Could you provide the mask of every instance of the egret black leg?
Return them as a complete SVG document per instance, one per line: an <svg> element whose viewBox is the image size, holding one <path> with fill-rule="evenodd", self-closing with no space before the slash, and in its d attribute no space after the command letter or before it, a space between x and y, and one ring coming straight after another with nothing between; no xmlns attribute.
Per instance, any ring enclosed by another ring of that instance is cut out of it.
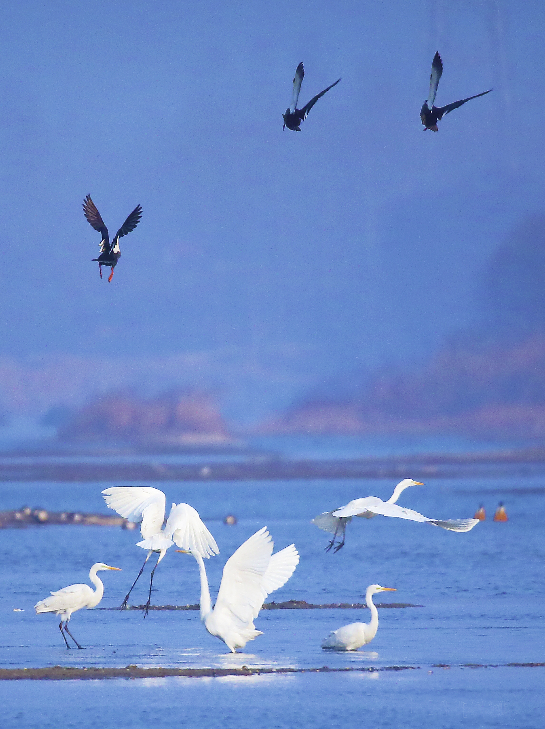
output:
<svg viewBox="0 0 545 729"><path fill-rule="evenodd" d="M64 626L64 629L72 639L78 648L79 649L83 649L82 647L77 641L74 637L69 630L68 626L68 622L67 620Z"/></svg>
<svg viewBox="0 0 545 729"><path fill-rule="evenodd" d="M334 550L335 553L339 551L344 545L345 543L346 521L342 516L340 519L341 536L341 540L336 546Z"/></svg>
<svg viewBox="0 0 545 729"><path fill-rule="evenodd" d="M145 606L144 611L144 617L146 617L149 611L149 608L151 604L152 587L154 574L157 567L159 563L161 556L160 554L157 562L155 566L153 567L150 578L150 583L148 600Z"/></svg>
<svg viewBox="0 0 545 729"><path fill-rule="evenodd" d="M343 541L341 545L342 547L344 544L344 536L343 521L341 516L338 521L332 540L328 544L325 550L327 552L331 550L334 546L336 541L339 530L342 530L343 536ZM334 551L336 552L341 547L337 547Z"/></svg>
<svg viewBox="0 0 545 729"><path fill-rule="evenodd" d="M69 645L63 630L63 622L61 619L61 621L59 624L59 628L62 636L66 645L67 649L70 649L70 645Z"/></svg>
<svg viewBox="0 0 545 729"><path fill-rule="evenodd" d="M129 591L125 597L119 609L123 609L127 608L128 599L136 583L141 575L150 556L151 551L146 558L138 574Z"/></svg>

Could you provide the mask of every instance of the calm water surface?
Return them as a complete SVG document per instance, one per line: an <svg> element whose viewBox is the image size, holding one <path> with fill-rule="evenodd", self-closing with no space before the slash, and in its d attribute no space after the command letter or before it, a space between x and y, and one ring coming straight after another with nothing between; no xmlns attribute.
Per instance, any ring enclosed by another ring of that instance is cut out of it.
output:
<svg viewBox="0 0 545 729"><path fill-rule="evenodd" d="M515 667L506 664L544 662L545 594L545 475L434 481L411 472L427 486L406 490L399 501L433 518L469 517L484 502L489 518L467 534L454 534L429 525L390 519L355 520L348 526L346 547L337 554L323 552L329 536L309 523L312 516L363 495L391 496L394 482L367 480L160 484L170 502L187 501L197 508L216 538L222 554L206 563L213 594L218 589L224 560L254 531L267 524L278 549L294 541L301 555L301 563L287 585L272 596L277 601L293 599L316 603L361 602L367 585L375 582L398 589L375 597L378 603L404 602L416 607L379 609L380 627L368 649L344 655L321 651L320 641L329 631L354 620L369 620L367 612L346 609L262 611L255 625L265 634L247 645L245 654L227 655L225 645L205 632L196 612L151 612L145 621L139 612L115 611L139 569L146 553L135 546L139 533L114 528L65 526L0 531L0 612L2 616L0 667L81 666L173 666L177 667L246 666L317 668L410 666L403 672L304 674L222 678L0 683L3 727L130 727L169 726L176 721L210 727L329 727L368 724L381 727L466 727L542 727L545 668ZM75 613L70 627L86 651L66 651L54 615L34 615L33 604L54 589L87 579L89 567L98 560L123 568L121 573L104 573L105 596L100 609ZM24 504L56 510L107 511L99 492L110 484L13 483L0 485L0 509L18 508ZM170 550L155 574L154 604L185 604L199 602L198 570L194 559ZM499 500L504 500L510 521L496 524L490 519ZM134 592L134 602L145 602L146 580ZM235 528L221 523L227 512L238 516Z"/></svg>

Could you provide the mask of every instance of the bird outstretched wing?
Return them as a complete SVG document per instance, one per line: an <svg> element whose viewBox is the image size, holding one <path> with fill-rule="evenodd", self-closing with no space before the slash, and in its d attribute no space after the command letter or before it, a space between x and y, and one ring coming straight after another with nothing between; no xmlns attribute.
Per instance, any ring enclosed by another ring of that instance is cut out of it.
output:
<svg viewBox="0 0 545 729"><path fill-rule="evenodd" d="M88 194L84 200L83 207L84 214L88 222L94 229L102 234L103 238L108 239L108 230L103 221L99 212L91 198L92 197Z"/></svg>
<svg viewBox="0 0 545 729"><path fill-rule="evenodd" d="M290 112L294 113L297 107L298 100L304 75L304 67L302 61L297 67L293 81L293 87L292 102L290 106Z"/></svg>
<svg viewBox="0 0 545 729"><path fill-rule="evenodd" d="M323 95L340 82L341 78L339 79L312 98L301 110L301 114L303 115L303 120L307 117L309 112L313 106Z"/></svg>
<svg viewBox="0 0 545 729"><path fill-rule="evenodd" d="M426 102L428 109L431 111L434 104L438 86L443 70L443 66L441 58L437 51L432 62L432 68L430 78L430 84L428 98Z"/></svg>
<svg viewBox="0 0 545 729"><path fill-rule="evenodd" d="M320 514L310 521L321 529L327 532L332 533L336 533L339 527L339 517L334 516L332 512L325 512Z"/></svg>
<svg viewBox="0 0 545 729"><path fill-rule="evenodd" d="M165 528L165 537L173 540L183 550L197 552L204 558L219 554L219 549L214 538L201 519L197 511L187 503L173 504Z"/></svg>
<svg viewBox="0 0 545 729"><path fill-rule="evenodd" d="M104 489L102 493L108 507L112 509L125 518L134 523L142 522L141 527L141 534L146 540L159 532L164 524L166 495L160 490L152 487L121 486Z"/></svg>
<svg viewBox="0 0 545 729"><path fill-rule="evenodd" d="M225 565L214 611L216 615L237 620L244 626L250 625L259 612L267 593L263 588L263 578L269 565L274 545L267 528L263 527L240 546L229 559Z"/></svg>
<svg viewBox="0 0 545 729"><path fill-rule="evenodd" d="M293 543L278 552L272 555L270 559L269 564L262 580L262 589L265 594L263 600L271 593L276 590L281 588L290 578L299 562L299 554ZM257 617L259 608L253 617Z"/></svg>
<svg viewBox="0 0 545 729"><path fill-rule="evenodd" d="M374 514L420 522L424 522L431 523L447 530L462 532L468 531L474 527L480 521L476 519L466 519L438 520L426 517L418 512L400 506L396 504L388 503L376 498L370 497L366 504L366 511ZM346 516L345 512L346 506L333 513L338 516Z"/></svg>
<svg viewBox="0 0 545 729"><path fill-rule="evenodd" d="M429 521L439 527L456 532L465 532L469 531L481 521L478 519L469 518L469 519L436 520L429 519Z"/></svg>
<svg viewBox="0 0 545 729"><path fill-rule="evenodd" d="M118 239L133 231L136 227L140 220L142 215L142 209L140 205L137 206L129 215L121 227L116 234L116 239Z"/></svg>
<svg viewBox="0 0 545 729"><path fill-rule="evenodd" d="M466 103L468 101L490 93L492 89L480 93L470 97L457 101L440 108L436 108L436 112L439 120L446 114Z"/></svg>

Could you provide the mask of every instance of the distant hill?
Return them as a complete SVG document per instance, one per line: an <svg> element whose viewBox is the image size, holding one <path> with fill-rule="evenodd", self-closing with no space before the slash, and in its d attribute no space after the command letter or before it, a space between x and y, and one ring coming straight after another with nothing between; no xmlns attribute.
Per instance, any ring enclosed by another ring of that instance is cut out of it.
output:
<svg viewBox="0 0 545 729"><path fill-rule="evenodd" d="M170 393L145 399L129 392L118 392L99 398L76 410L72 411L58 431L58 436L62 441L126 442L144 444L177 445L209 445L230 443L232 439L226 424L214 401L209 395L201 393Z"/></svg>
<svg viewBox="0 0 545 729"><path fill-rule="evenodd" d="M437 354L415 371L380 371L357 377L357 383L352 388L345 382L331 382L330 392L311 393L280 417L265 424L262 429L268 432L295 433L402 433L406 432L463 433L487 438L498 437L545 438L545 216L530 218L519 226L495 252L483 272L478 296L480 321L444 345Z"/></svg>

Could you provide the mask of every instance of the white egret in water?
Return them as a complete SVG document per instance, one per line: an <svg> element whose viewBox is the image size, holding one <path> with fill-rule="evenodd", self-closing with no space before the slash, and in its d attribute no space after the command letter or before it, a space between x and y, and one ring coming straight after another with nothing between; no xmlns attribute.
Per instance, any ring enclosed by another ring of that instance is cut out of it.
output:
<svg viewBox="0 0 545 729"><path fill-rule="evenodd" d="M173 504L167 521L164 527L166 496L161 490L151 487L122 486L109 488L102 491L106 505L133 523L141 523L141 532L143 539L135 545L149 551L136 578L120 606L125 609L131 592L142 573L149 558L155 552L159 554L157 561L151 572L148 600L144 609L146 616L151 603L152 586L155 570L169 548L174 544L185 550L197 550L205 558L220 553L215 540L200 518L198 512L186 503Z"/></svg>
<svg viewBox="0 0 545 729"><path fill-rule="evenodd" d="M378 629L378 612L376 607L373 602L372 597L376 593L384 591L395 591L396 588L383 587L377 584L368 586L366 593L366 603L371 612L371 621L367 623L356 622L342 627L332 632L322 643L322 648L343 651L348 651L355 650L368 643L375 637Z"/></svg>
<svg viewBox="0 0 545 729"><path fill-rule="evenodd" d="M415 511L396 505L396 502L403 490L411 486L424 484L411 479L404 479L396 486L392 495L386 502L377 497L372 496L356 499L333 511L321 513L311 521L322 530L333 533L333 538L326 547L326 551L330 551L339 535L340 540L335 547L335 553L344 546L346 526L354 516L369 518L379 515L404 519L420 522L430 523L445 529L458 532L466 532L472 529L479 521L478 519L458 519L440 520L428 518Z"/></svg>
<svg viewBox="0 0 545 729"><path fill-rule="evenodd" d="M272 555L274 545L267 528L263 527L240 546L228 560L225 565L215 606L212 610L211 600L206 572L202 557L198 550L190 550L199 565L201 583L200 616L208 632L224 641L232 653L244 648L247 643L263 633L255 629L253 621L258 615L267 595L283 586L292 575L299 561L299 554L293 544Z"/></svg>
<svg viewBox="0 0 545 729"><path fill-rule="evenodd" d="M72 613L82 608L93 608L102 600L104 589L102 581L97 577L97 572L103 570L120 570L120 568L109 566L103 563L95 563L90 570L89 575L90 580L96 587L95 591L86 584L74 584L54 592L50 596L39 602L34 606L37 614L45 612L55 612L61 619L59 627L67 648L71 649L64 632L70 636L78 648L82 648L68 629L68 623Z"/></svg>

